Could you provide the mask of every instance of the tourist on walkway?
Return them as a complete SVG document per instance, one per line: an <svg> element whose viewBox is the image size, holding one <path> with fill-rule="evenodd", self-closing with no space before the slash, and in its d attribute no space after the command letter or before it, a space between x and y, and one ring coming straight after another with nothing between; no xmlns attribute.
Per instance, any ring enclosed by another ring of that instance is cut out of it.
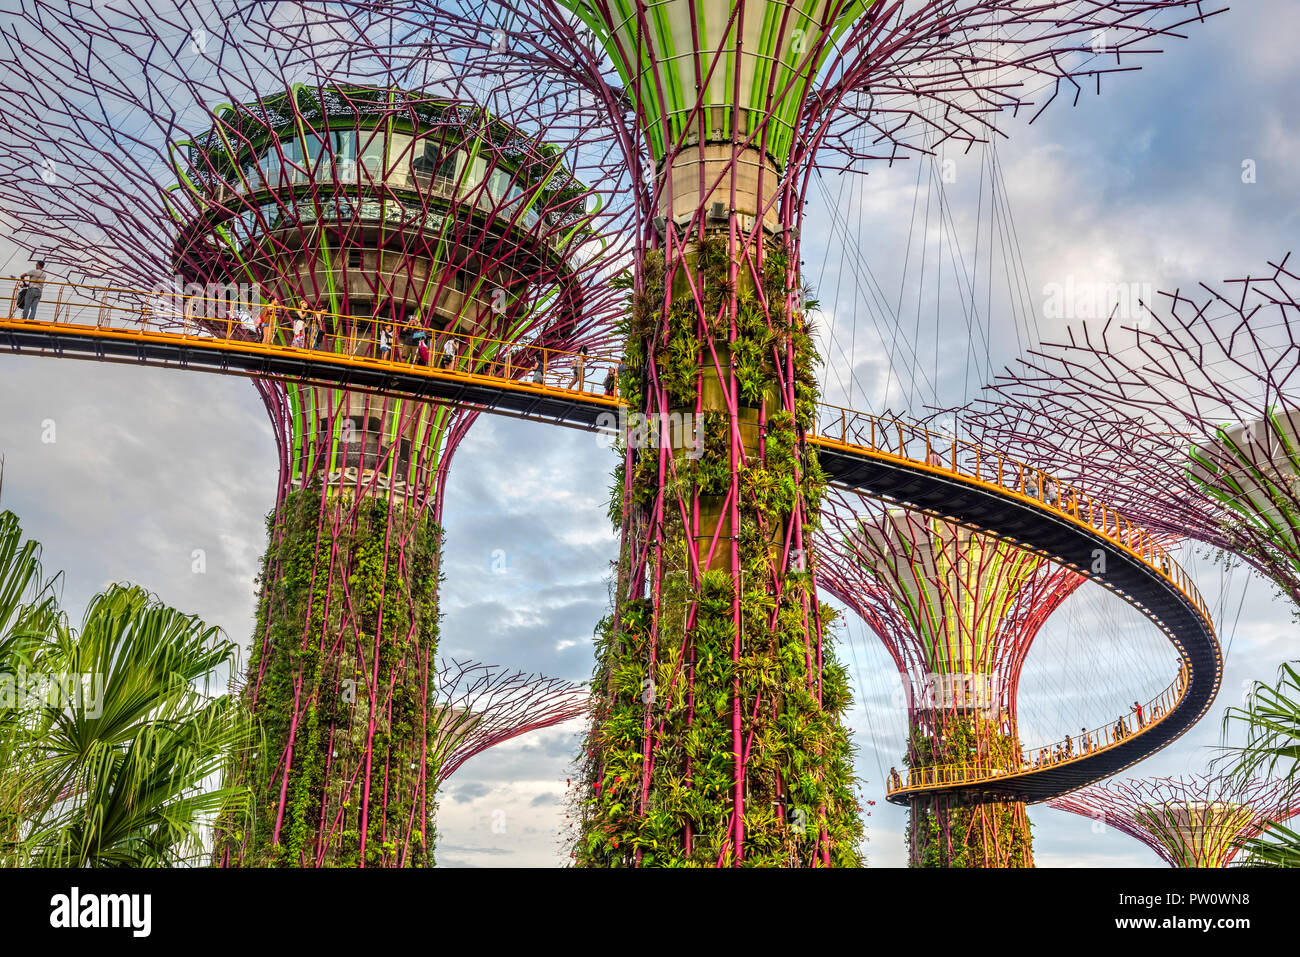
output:
<svg viewBox="0 0 1300 957"><path fill-rule="evenodd" d="M23 284L20 294L22 301L22 317L24 321L34 321L36 310L43 293L43 286L48 276L44 269L45 261L36 261L36 268L22 273L19 277Z"/></svg>
<svg viewBox="0 0 1300 957"><path fill-rule="evenodd" d="M587 357L587 348L584 346L580 348L574 360L573 369L573 374L567 387L570 390L574 390L576 385L576 391L583 391L585 382L585 368Z"/></svg>
<svg viewBox="0 0 1300 957"><path fill-rule="evenodd" d="M293 325L293 332L292 347L297 348L305 348L307 341L307 329L311 317L309 306L305 299L300 299L295 314L295 319Z"/></svg>
<svg viewBox="0 0 1300 957"><path fill-rule="evenodd" d="M278 331L278 314L280 306L278 299L273 297L264 307L259 318L262 329L262 344L271 346Z"/></svg>

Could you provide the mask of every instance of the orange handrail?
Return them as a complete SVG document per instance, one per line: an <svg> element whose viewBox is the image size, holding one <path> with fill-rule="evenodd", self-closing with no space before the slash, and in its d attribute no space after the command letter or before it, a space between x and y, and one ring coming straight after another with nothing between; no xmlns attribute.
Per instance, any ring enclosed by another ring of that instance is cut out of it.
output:
<svg viewBox="0 0 1300 957"><path fill-rule="evenodd" d="M259 333L265 346L340 353L339 345L345 345L347 357L385 361L388 355L398 355L403 366L417 365L474 375L490 374L499 367L508 379L516 371L532 371L535 384L547 385L549 380L564 380L564 370L570 371L564 391L586 392L587 382L599 380L598 370L615 373L620 360L606 356L595 356L564 349L430 327L410 322L399 323L379 317L344 314L280 303L273 311L263 304L258 318L248 314L250 321L271 316L272 328L247 326L234 306L220 297L193 296L120 287L45 280L44 285L59 287L60 293L52 314L43 298L37 312L49 314L48 322L62 326L111 330L115 316L140 335L148 330L198 339L216 339L254 344ZM309 326L314 319L322 329L322 350L308 342L298 348L286 334L300 315ZM404 334L426 336L427 358L420 360L417 344L402 341ZM95 293L100 296L63 300L64 289ZM109 304L109 293L131 300L130 304ZM13 321L16 304L16 288L11 292L9 318ZM207 310L216 304L215 316ZM617 375L612 382L617 392ZM324 331L327 322L333 331Z"/></svg>
<svg viewBox="0 0 1300 957"><path fill-rule="evenodd" d="M1130 711L1112 723L1075 735L1064 737L1044 747L1023 749L1015 766L1011 768L997 768L978 764L917 766L906 770L906 781L900 776L888 784L889 795L926 790L941 786L974 784L1071 763L1113 748L1140 731L1151 727L1166 719L1186 690L1186 674L1180 670L1179 678L1143 706L1144 716L1139 728L1129 729L1127 718L1135 713Z"/></svg>
<svg viewBox="0 0 1300 957"><path fill-rule="evenodd" d="M1074 487L1034 467L996 453L998 467L994 482L985 478L982 465L995 455L967 440L948 436L896 418L886 418L822 403L811 434L822 441L833 441L990 484L1087 525L1170 582L1208 619L1208 606L1189 578L1160 544L1114 511ZM220 297L184 296L120 287L45 280L45 285L61 288L52 319L62 325L110 329L114 314L129 315L138 334L150 325L148 300L162 295L181 304L179 312L152 312L159 333L176 334L169 328L179 321L187 338L215 338L251 344L254 332L238 325ZM572 370L564 391L585 392L585 383L597 366L614 373L619 360L611 356L586 356L570 351L403 323L400 331L418 331L432 337L428 343L427 367L473 375L506 378L531 357L535 383L545 387L558 368ZM334 353L340 327L347 326L348 357L384 363L394 351L403 359L394 365L415 366L419 350L392 334L399 326L383 319L307 309L304 316L330 319L335 331L324 338ZM949 464L931 465L928 454L937 438L952 449ZM281 322L298 314L297 306L281 304L276 313L276 335ZM82 301L64 297L64 289L99 293ZM139 301L130 305L109 305L110 292ZM75 323L72 316L94 311L94 323ZM217 303L227 314L209 316L202 306ZM1014 467L1016 479L1008 486L1003 475L1008 464ZM920 460L907 454L912 442L924 449ZM838 425L838 437L828 433L821 423ZM877 443L877 438L897 438L897 448L889 448L890 442ZM1086 503L1087 521L1080 514L1080 503ZM491 375L498 366L506 376ZM273 348L295 348L265 342ZM236 329L246 334L237 340ZM448 353L446 343L456 344Z"/></svg>
<svg viewBox="0 0 1300 957"><path fill-rule="evenodd" d="M821 439L864 448L912 462L923 461L928 468L950 472L1003 488L1092 528L1173 584L1204 617L1209 617L1208 605L1183 570L1160 543L1117 513L1071 485L1045 472L997 453L998 469L994 480L987 480L980 474L981 459L987 460L991 454L973 442L933 432L921 426L894 419L886 419L832 405L824 405L819 408L830 414L819 415L813 433ZM937 437L950 444L953 450L951 465L931 465L927 454ZM877 422L888 425L899 435L899 450L880 449L874 441ZM921 459L907 455L907 447L913 441L926 450ZM1006 464L1014 468L1015 476L1009 484L1003 477ZM822 423L838 425L840 434L828 434ZM965 450L971 465L962 469L960 450ZM1035 476L1027 481L1026 472ZM1087 519L1080 513L1086 509Z"/></svg>

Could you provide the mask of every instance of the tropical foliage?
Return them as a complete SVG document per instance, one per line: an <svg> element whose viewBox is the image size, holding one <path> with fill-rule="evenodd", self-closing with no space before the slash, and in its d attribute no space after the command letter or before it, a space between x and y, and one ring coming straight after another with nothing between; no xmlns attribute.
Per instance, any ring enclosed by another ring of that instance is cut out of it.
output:
<svg viewBox="0 0 1300 957"><path fill-rule="evenodd" d="M182 614L136 586L113 585L90 601L79 629L71 627L57 605L56 578L45 579L37 544L24 539L17 518L5 511L0 521L0 865L17 866L135 867L174 866L202 860L208 828L219 814L240 805L241 791L218 786L212 780L239 732L235 706L228 694L212 694L212 684L229 676L239 649L193 615Z"/></svg>
<svg viewBox="0 0 1300 957"><path fill-rule="evenodd" d="M1219 760L1233 776L1243 781L1261 777L1282 777L1300 790L1300 680L1299 661L1281 665L1275 684L1255 682L1244 707L1228 708L1224 720L1225 732L1234 727L1244 729L1246 739L1243 745L1229 748ZM1250 854L1245 864L1256 866L1300 867L1300 832L1280 821L1270 821L1263 836L1245 841L1243 846Z"/></svg>
<svg viewBox="0 0 1300 957"><path fill-rule="evenodd" d="M912 800L908 829L911 866L950 868L989 867L1033 867L1031 826L1024 803L1001 800L986 800L940 795ZM913 728L907 761L910 767L958 767L976 765L987 768L1012 768L1020 762L1020 749L1016 735L1004 733L997 723L977 713L939 712L929 716L938 728Z"/></svg>
<svg viewBox="0 0 1300 957"><path fill-rule="evenodd" d="M571 855L581 866L714 866L734 863L736 727L745 748L742 819L745 866L858 866L863 824L854 791L851 744L842 719L851 701L847 673L832 652L834 612L814 599L812 560L781 567L781 531L801 507L806 535L814 527L826 479L813 452L803 447L799 433L811 426L817 395L814 345L802 316L787 306L801 291L787 289L790 260L777 244L765 250L760 283L733 282L726 236L709 236L690 253L700 279L700 302L686 286L667 290L662 252L649 252L640 265L641 289L633 296L626 324L626 369L619 387L633 409L646 409L649 364L674 410L694 412L703 368L713 369L713 353L737 372L740 429L763 439L739 468L738 590L729 569L710 569L702 553L698 578L690 573L689 549L700 548L683 518L697 501L703 524L720 518L731 481L731 416L705 402L693 448L675 447L670 469L661 469L660 454L635 454L626 496L624 466L617 470L609 515L616 526L644 522L662 485L665 503L657 607L645 597L623 597L598 629L593 711L573 801L579 831ZM793 347L794 410L785 409L772 359L782 341ZM624 581L640 557L637 543L626 537L618 571ZM734 335L725 320L735 305Z"/></svg>

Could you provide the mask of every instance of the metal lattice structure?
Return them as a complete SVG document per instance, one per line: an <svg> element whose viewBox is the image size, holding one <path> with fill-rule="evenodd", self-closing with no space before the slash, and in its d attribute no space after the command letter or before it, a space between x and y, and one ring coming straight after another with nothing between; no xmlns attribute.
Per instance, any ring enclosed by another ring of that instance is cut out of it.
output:
<svg viewBox="0 0 1300 957"><path fill-rule="evenodd" d="M878 635L898 668L907 700L909 735L905 764L910 768L969 763L1018 767L1034 759L1023 754L1016 722L1019 678L1032 641L1053 611L1084 582L1083 576L1015 546L938 518L872 503L860 496L836 492L816 540L818 585L838 598ZM971 791L914 797L910 800L909 861L914 866L1032 867L1032 844L1025 804Z"/></svg>
<svg viewBox="0 0 1300 957"><path fill-rule="evenodd" d="M1300 353L1293 329L1300 314L1300 281L1287 256L1260 275L1202 287L1193 294L1163 293L1157 303L1145 303L1137 319L1071 327L1066 340L1037 347L962 415L981 441L1069 478L1092 493L1104 496L1151 530L1191 538L1241 557L1300 605L1300 396L1295 379Z"/></svg>
<svg viewBox="0 0 1300 957"><path fill-rule="evenodd" d="M114 126L113 110L68 108L87 87L100 108L106 87L138 108L141 97L91 56L12 57L16 76L53 78L30 104L15 96L10 124L29 141L48 114L97 134L62 148L101 192L122 167L113 149L85 149L85 141L119 146L132 159L140 142L200 143L207 169L222 117L214 108L180 117L173 87L201 89L200 103L262 104L261 90L229 91L227 55L245 72L262 60L316 77L307 87L341 93L339 77L380 90L420 91L431 72L467 91L458 104L494 90L496 116L566 145L617 169L604 194L612 211L630 202L620 235L637 241L622 390L649 428L626 431L617 517L623 540L614 611L600 631L595 717L585 750L578 857L583 864L855 865L861 826L852 797L848 739L839 721L849 697L806 557L826 478L805 445L817 395L814 348L798 266L802 209L812 176L988 139L997 114L1037 111L1064 90L1075 96L1154 48L1147 45L1211 14L1196 0L933 0L922 2L668 0L651 6L585 0L385 5L344 0L295 23L272 17L256 24L277 41L218 48L199 79L162 64L146 110L167 135L145 138ZM320 522L332 536L353 531L357 557L382 537L384 581L402 594L419 648L429 647L427 593L414 594L435 564L427 513L412 513L449 457L449 446L410 461L422 424L379 426L374 447L343 434L355 406L338 404L332 420L344 445L358 445L356 465L319 454L326 442L297 440L287 424L319 400L268 399L283 439L287 489L276 526L307 525L308 507L294 513L293 475L341 510ZM274 221L249 236L206 238L208 210L227 207L227 192L199 187L153 220L132 208L101 218L123 240L140 224L173 240L177 222L191 224L200 263L274 275L269 288L299 297L322 286L295 246L268 242ZM318 570L281 534L269 554L263 621L306 620L292 669L317 664L314 617L353 609L350 565L321 568L341 588L301 592L305 607L283 610L272 582L311 579ZM388 846L409 847L428 782L399 778L400 801L384 786L377 820L362 810L358 854L341 845L337 861L407 861ZM35 249L58 237L93 263L96 238L77 238L86 214L59 199L55 218L38 201L48 196L25 161L15 161L16 215ZM104 22L91 6L28 0L31 31L94 38L129 60L158 31L132 0L136 35L70 28L77 13ZM295 860L319 832L290 793L283 773L274 828L255 857ZM270 677L291 738L302 716L301 682ZM309 177L316 126L294 96L294 126ZM428 664L401 657L403 685L421 686ZM385 667L377 640L356 649L374 677ZM307 205L315 219L296 231L320 244L320 191ZM365 796L376 781L372 741L352 752L364 758ZM158 18L193 44L194 17ZM371 686L372 713L405 713ZM366 472L388 475L383 496L366 493ZM237 169L247 144L217 138ZM392 295L388 314L411 318L411 301ZM238 14L245 30L264 7L253 3ZM583 318L599 314L594 295L586 295ZM597 183L580 165L569 168L578 182ZM334 221L349 218L330 189ZM299 854L285 853L282 825ZM239 141L245 118L227 124Z"/></svg>
<svg viewBox="0 0 1300 957"><path fill-rule="evenodd" d="M439 662L433 696L436 718L430 762L436 769L432 775L438 788L468 760L490 748L525 733L550 727L585 714L588 707L589 691L583 686L544 676L474 662L453 660Z"/></svg>
<svg viewBox="0 0 1300 957"><path fill-rule="evenodd" d="M1300 812L1300 802L1294 793L1294 786L1281 779L1256 780L1244 783L1232 777L1190 775L1185 777L1117 780L1092 786L1048 803L1050 807L1086 817L1102 825L1115 828L1142 842L1173 868L1218 868L1230 865L1245 842L1266 833L1271 824L1284 822Z"/></svg>
<svg viewBox="0 0 1300 957"><path fill-rule="evenodd" d="M508 118L483 107L453 73L436 76L435 93L391 83L398 62L353 60L351 70L298 61L281 44L286 22L273 5L251 4L234 16L207 2L101 4L26 0L7 31L5 128L12 149L0 161L0 181L17 240L70 276L111 278L157 293L141 310L192 322L234 335L334 352L383 348L407 361L529 373L542 349L600 348L610 337L621 293L605 283L621 257L619 170L601 158L598 137L573 150L555 100L508 102ZM462 728L447 755L445 717L429 697L444 677L436 672L442 496L451 455L478 414L472 409L269 378L256 382L279 444L280 474L245 697L259 723L262 744L239 758L235 773L257 793L255 814L230 826L218 857L227 864L413 865L432 859L432 797L439 781L474 751L571 710L547 683L516 682L500 723ZM264 327L250 330L241 310L259 313ZM180 296L198 287L205 309Z"/></svg>
<svg viewBox="0 0 1300 957"><path fill-rule="evenodd" d="M605 117L631 171L638 239L624 393L652 428L627 431L616 514L623 541L614 612L600 630L596 710L576 799L581 826L575 856L580 864L855 864L859 831L841 717L848 684L833 655L806 555L825 481L804 443L817 393L799 264L799 234L807 185L818 172L925 153L944 143L975 143L991 135L995 114L1045 106L1058 92L1130 67L1129 57L1209 12L1192 2L784 2L673 0L652 5L574 0L566 2L415 3L398 11L356 1L332 8L341 32L360 19L375 45L425 43L429 35L455 36L484 75L505 86L546 83L578 89Z"/></svg>

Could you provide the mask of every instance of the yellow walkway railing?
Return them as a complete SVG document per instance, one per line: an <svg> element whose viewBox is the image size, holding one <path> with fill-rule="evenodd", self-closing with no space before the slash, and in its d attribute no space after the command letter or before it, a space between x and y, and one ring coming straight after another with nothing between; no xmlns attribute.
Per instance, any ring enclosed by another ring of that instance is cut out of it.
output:
<svg viewBox="0 0 1300 957"><path fill-rule="evenodd" d="M263 304L240 314L239 304L218 298L47 280L32 322L107 333L177 336L195 340L240 343L242 348L293 349L348 360L387 361L404 368L421 367L519 381L584 393L597 386L611 396L616 390L617 359L572 351L427 327L417 323L400 323L283 304L273 309ZM0 281L13 283L8 300L8 320L21 322L16 278ZM303 324L302 340L295 343L294 328L299 319ZM477 307L486 314L492 304L483 300Z"/></svg>
<svg viewBox="0 0 1300 957"><path fill-rule="evenodd" d="M917 792L926 792L942 787L973 787L1008 777L1068 765L1112 749L1138 734L1150 730L1167 718L1186 692L1186 673L1181 671L1178 679L1143 706L1143 717L1139 720L1135 712L1130 712L1110 724L1076 735L1068 736L1041 748L1024 750L1018 757L1018 763L1010 767L995 767L978 761L962 765L934 765L913 767L906 770L905 776L896 774L887 784L887 794L891 797Z"/></svg>
<svg viewBox="0 0 1300 957"><path fill-rule="evenodd" d="M224 302L200 297L160 297L145 291L48 282L34 320L3 319L0 327L71 329L91 337L176 341L213 350L292 353L328 366L365 364L415 374L473 379L517 391L524 389L617 408L616 381L617 359L414 326L402 327L370 317L340 315L281 306L270 325L258 328L254 317L229 311ZM934 432L922 426L822 404L810 441L812 445L906 465L911 471L931 471L1053 514L1102 538L1172 585L1198 613L1212 633L1209 608L1186 572L1172 558L1161 541L1074 486L1040 470L964 440ZM1119 732L1119 724L1060 742L1055 759L1048 750L1027 754L1019 768L939 767L909 769L908 781L889 793L972 784L1070 762L1114 747L1166 718L1188 689L1186 673L1148 705L1150 718L1140 731ZM410 342L404 332L428 335L426 349ZM303 320L304 336L293 342L293 322ZM600 379L605 395L588 392L587 383ZM309 342L313 319L323 331L317 342Z"/></svg>

